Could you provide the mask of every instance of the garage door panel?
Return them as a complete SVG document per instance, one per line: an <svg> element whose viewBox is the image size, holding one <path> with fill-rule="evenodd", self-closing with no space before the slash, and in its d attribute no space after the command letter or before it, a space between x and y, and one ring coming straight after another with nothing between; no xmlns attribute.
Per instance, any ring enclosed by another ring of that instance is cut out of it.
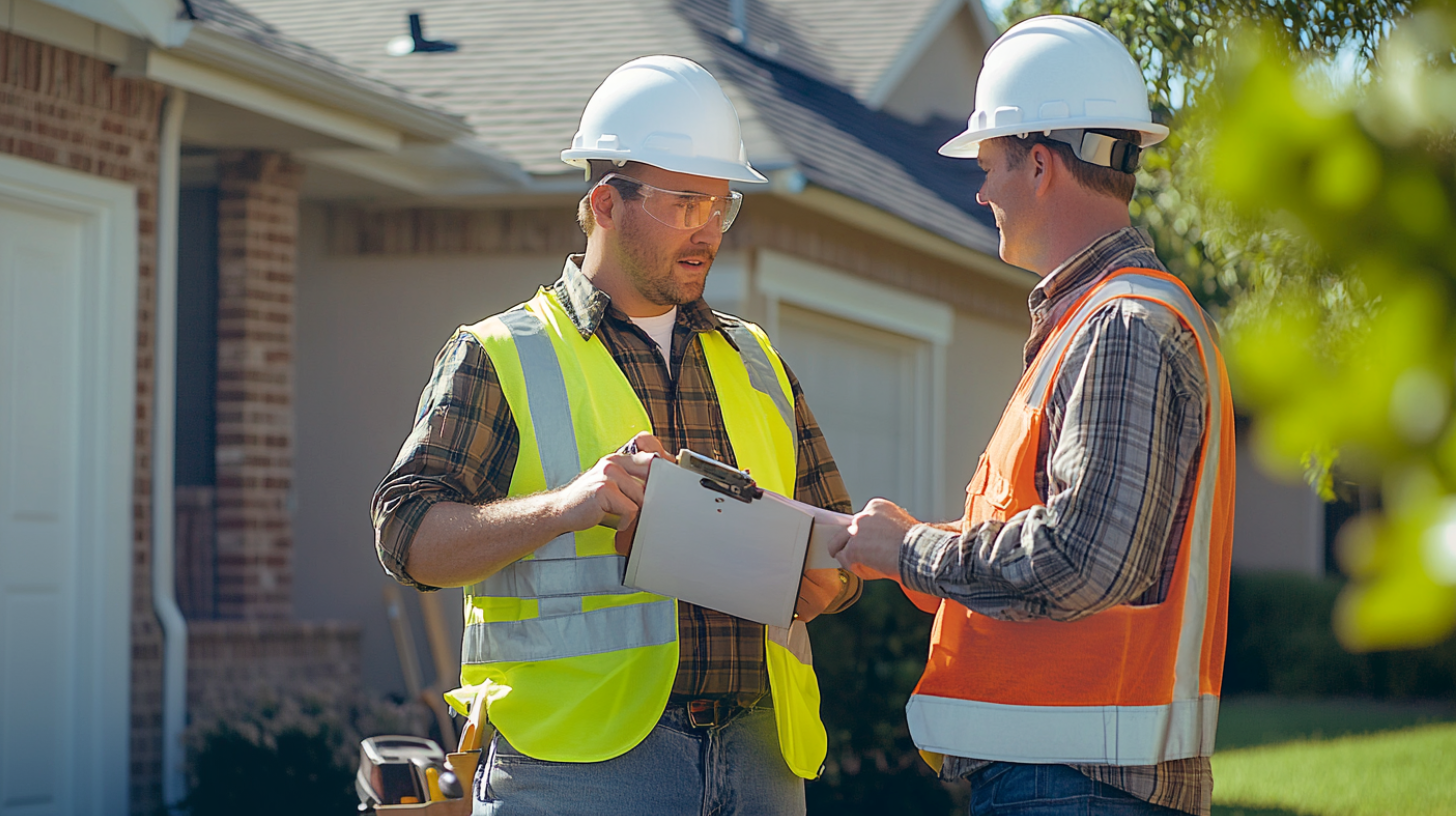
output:
<svg viewBox="0 0 1456 816"><path fill-rule="evenodd" d="M11 395L0 450L5 453L0 465L6 472L2 481L8 495L0 507L19 520L57 521L72 514L74 463L80 384L78 380L80 264L79 252L84 238L79 225L68 219L46 218L6 210L0 230L0 244L5 245L5 294L3 334L0 391Z"/></svg>
<svg viewBox="0 0 1456 816"><path fill-rule="evenodd" d="M136 245L135 188L0 156L0 816L124 812L126 805L128 649L131 473L135 384Z"/></svg>
<svg viewBox="0 0 1456 816"><path fill-rule="evenodd" d="M0 663L22 670L6 671L0 696L0 813L65 813L60 772L73 773L76 769L60 761L64 756L58 716L71 698L67 691L70 672L55 646L61 639L61 603L53 592L8 592L3 599L4 625L0 637Z"/></svg>
<svg viewBox="0 0 1456 816"><path fill-rule="evenodd" d="M875 496L887 497L916 511L922 503L916 491L916 434L920 406L918 390L926 387L917 375L927 343L802 308L780 304L776 342L801 383L808 402L822 430L856 508Z"/></svg>

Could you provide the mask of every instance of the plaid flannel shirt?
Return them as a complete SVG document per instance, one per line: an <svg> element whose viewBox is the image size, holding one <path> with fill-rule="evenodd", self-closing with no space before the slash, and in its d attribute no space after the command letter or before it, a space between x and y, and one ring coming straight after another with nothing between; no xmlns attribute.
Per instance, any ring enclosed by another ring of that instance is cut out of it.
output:
<svg viewBox="0 0 1456 816"><path fill-rule="evenodd" d="M519 432L493 366L478 340L469 332L457 331L437 357L432 378L422 394L413 428L394 465L374 494L372 506L378 556L386 571L398 581L426 592L435 588L415 582L406 571L411 542L429 508L438 501L482 504L506 498L519 451ZM656 435L670 452L686 447L729 464L736 463L701 344L694 340L699 332L717 331L737 318L714 312L701 300L679 307L674 329L670 370L654 342L580 272L580 256L571 256L553 290L582 335L600 337L646 409ZM768 692L763 625L679 601L680 662L672 693L678 699L712 698L751 702ZM853 511L842 478L793 373L789 372L799 440L795 499L840 513ZM827 613L842 611L859 598L861 581L846 572L849 580Z"/></svg>
<svg viewBox="0 0 1456 816"><path fill-rule="evenodd" d="M1157 604L1167 595L1192 498L1203 432L1207 387L1194 335L1167 310L1131 299L1118 299L1094 313L1070 345L1048 402L1034 483L1044 502L1002 522L988 521L960 534L921 524L908 532L899 556L902 580L907 587L955 601L979 613L1007 621L1040 618L1071 621L1120 604ZM1033 328L1023 356L1027 367L1066 311L1107 274L1126 266L1163 270L1146 232L1128 227L1099 239L1046 277L1029 296ZM1089 777L1158 805L1207 816L1211 808L1212 775L1208 758L1199 757L1146 766L1072 765ZM948 757L942 773L947 778L969 776L989 762L972 758Z"/></svg>

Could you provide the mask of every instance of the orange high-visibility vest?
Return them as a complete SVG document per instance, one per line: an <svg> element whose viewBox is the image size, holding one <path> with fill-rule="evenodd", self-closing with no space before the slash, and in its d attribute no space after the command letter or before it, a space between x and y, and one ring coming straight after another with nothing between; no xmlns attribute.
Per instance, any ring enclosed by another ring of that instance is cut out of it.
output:
<svg viewBox="0 0 1456 816"><path fill-rule="evenodd" d="M1177 278L1157 270L1123 269L1110 275L1069 308L1026 371L969 485L964 532L989 519L1004 521L1046 500L1036 493L1034 477L1045 406L1070 343L1092 314L1116 298L1137 298L1169 309L1195 334L1208 383L1204 434L1193 501L1177 554L1174 576L1166 600L1154 605L1120 605L1073 622L996 620L946 600L938 608L927 667L906 708L914 743L937 765L935 754L1030 763L1143 765L1212 754L1225 647L1227 594L1233 524L1235 447L1233 410L1223 361L1203 312Z"/></svg>

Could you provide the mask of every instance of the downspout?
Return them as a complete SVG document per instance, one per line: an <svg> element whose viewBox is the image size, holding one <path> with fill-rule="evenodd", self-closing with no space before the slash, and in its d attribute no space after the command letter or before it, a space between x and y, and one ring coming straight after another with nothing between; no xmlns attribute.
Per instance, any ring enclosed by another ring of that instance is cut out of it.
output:
<svg viewBox="0 0 1456 816"><path fill-rule="evenodd" d="M156 230L157 250L155 280L156 287L152 449L152 597L163 635L162 732L162 800L170 813L187 796L183 734L186 725L187 625L176 600L174 531L176 327L177 265L181 131L187 100L186 91L170 87L164 105L160 135Z"/></svg>

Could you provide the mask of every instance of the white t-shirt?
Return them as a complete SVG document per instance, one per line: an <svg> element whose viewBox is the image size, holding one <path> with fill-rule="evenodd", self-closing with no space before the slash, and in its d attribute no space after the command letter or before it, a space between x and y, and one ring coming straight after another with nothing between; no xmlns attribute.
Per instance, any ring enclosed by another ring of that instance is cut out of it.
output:
<svg viewBox="0 0 1456 816"><path fill-rule="evenodd" d="M676 306L664 314L653 317L631 317L632 322L645 331L654 341L658 346L665 364L671 366L671 355L672 339L678 310Z"/></svg>

